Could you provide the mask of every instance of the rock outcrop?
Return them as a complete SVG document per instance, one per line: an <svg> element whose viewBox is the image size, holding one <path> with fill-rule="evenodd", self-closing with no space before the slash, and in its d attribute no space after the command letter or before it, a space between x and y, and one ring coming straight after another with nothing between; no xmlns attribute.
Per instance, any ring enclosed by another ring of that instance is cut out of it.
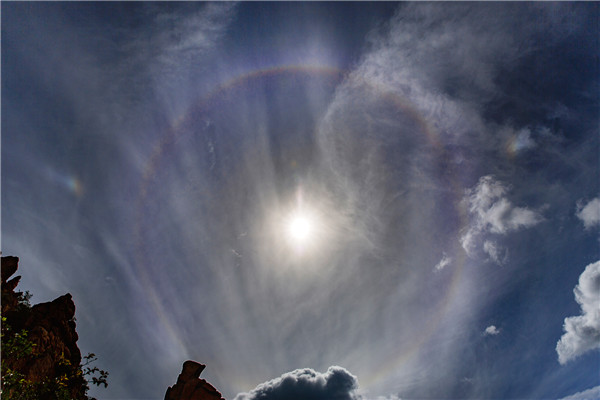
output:
<svg viewBox="0 0 600 400"><path fill-rule="evenodd" d="M1 291L3 326L3 352L11 350L8 354L2 354L3 376L7 370L14 371L32 384L55 383L68 392L71 399L86 399L87 382L80 372L81 354L76 342L78 338L75 321L75 305L70 294L66 294L50 302L30 306L25 295L15 289L21 276L8 280L18 270L18 257L2 257L1 270ZM26 341L33 346L26 352L12 350L8 347L12 340L23 332L26 332ZM47 399L54 399L54 394L49 393Z"/></svg>
<svg viewBox="0 0 600 400"><path fill-rule="evenodd" d="M50 302L29 305L28 296L22 292L15 290L20 280L20 276L12 277L18 269L18 257L2 257L1 268L2 355L2 398L12 399L31 398L38 400L55 400L66 397L72 400L88 400L87 394L88 384L81 370L81 353L77 345L78 338L75 321L75 305L70 294L65 294ZM168 388L165 395L165 400L224 400L220 392L199 376L206 366L194 361L185 361L181 373L178 377L176 384ZM18 376L17 383L10 384L10 377ZM60 396L56 390L61 390ZM30 389L28 393L22 392Z"/></svg>
<svg viewBox="0 0 600 400"><path fill-rule="evenodd" d="M223 400L221 393L205 380L199 378L200 373L204 370L206 366L194 361L189 360L184 362L182 371L178 377L175 385L167 389L165 396L165 400Z"/></svg>

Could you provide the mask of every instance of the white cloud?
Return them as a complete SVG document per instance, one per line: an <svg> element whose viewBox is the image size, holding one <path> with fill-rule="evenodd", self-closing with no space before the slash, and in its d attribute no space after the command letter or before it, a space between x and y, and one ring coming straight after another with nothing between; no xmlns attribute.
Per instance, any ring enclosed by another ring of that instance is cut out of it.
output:
<svg viewBox="0 0 600 400"><path fill-rule="evenodd" d="M235 4L208 3L198 11L163 14L159 14L155 20L158 28L155 32L154 42L150 44L163 54L163 62L177 62L172 58L184 56L189 52L201 52L214 46L218 38L223 35L231 19Z"/></svg>
<svg viewBox="0 0 600 400"><path fill-rule="evenodd" d="M574 288L575 299L581 307L581 315L565 318L564 323L564 328L565 332L557 344L556 349L560 364L564 364L591 350L600 348L600 260L594 263L589 264L580 276L578 285Z"/></svg>
<svg viewBox="0 0 600 400"><path fill-rule="evenodd" d="M577 210L576 214L579 219L583 222L586 229L589 229L596 225L600 224L600 198L596 197L590 201L584 206L579 202L577 206Z"/></svg>
<svg viewBox="0 0 600 400"><path fill-rule="evenodd" d="M435 267L434 266L435 271L439 271L446 267L447 266L452 262L452 258L447 256L445 253L442 258Z"/></svg>
<svg viewBox="0 0 600 400"><path fill-rule="evenodd" d="M276 399L299 400L303 399L326 400L330 399L349 400L358 400L362 397L355 393L358 387L358 383L356 377L343 368L336 366L330 366L326 373L321 373L309 368L295 370L284 374L279 377L259 385L254 389L247 393L241 393L236 396L234 400L263 400Z"/></svg>
<svg viewBox="0 0 600 400"><path fill-rule="evenodd" d="M600 386L596 386L596 387L591 388L568 396L561 399L559 400L584 400L599 399L600 397Z"/></svg>
<svg viewBox="0 0 600 400"><path fill-rule="evenodd" d="M501 332L500 331L495 325L489 325L485 330L484 334L487 335L497 335Z"/></svg>
<svg viewBox="0 0 600 400"><path fill-rule="evenodd" d="M260 384L252 391L237 394L234 400L276 400L280 399L293 400L303 400L307 399L316 400L402 400L396 395L392 394L384 396L371 397L366 393L359 393L357 378L344 368L337 366L331 366L324 374L309 368L299 369L283 374L279 377Z"/></svg>
<svg viewBox="0 0 600 400"><path fill-rule="evenodd" d="M236 13L237 5L233 2L205 3L199 7L190 6L185 3L178 7L165 7L150 5L145 12L146 23L143 28L123 29L118 51L122 56L112 60L98 60L94 65L102 65L102 71L94 72L105 78L99 82L112 97L106 101L114 107L113 114L133 106L123 102L132 100L139 96L148 96L147 90L157 91L157 98L163 99L165 109L173 109L173 113L177 114L181 112L180 108L187 106L188 97L197 93L187 93L194 90L188 79L191 72L204 68L207 62L214 63L215 51Z"/></svg>
<svg viewBox="0 0 600 400"><path fill-rule="evenodd" d="M514 146L516 152L535 147L536 145L535 141L532 138L530 129L526 128L523 128L516 134Z"/></svg>
<svg viewBox="0 0 600 400"><path fill-rule="evenodd" d="M479 181L477 187L469 192L470 212L477 216L477 224L483 229L495 233L504 234L508 232L532 226L540 222L543 218L538 213L527 208L516 207L508 200L504 196L509 188L491 176L483 176Z"/></svg>
<svg viewBox="0 0 600 400"><path fill-rule="evenodd" d="M441 8L431 4L406 3L402 5L384 30L371 36L373 49L354 74L371 83L376 84L386 91L392 91L409 100L446 140L453 142L468 139L471 145L476 142L483 147L496 147L500 144L489 138L481 140L482 136L490 132L489 126L481 114L481 106L489 99L502 95L498 77L502 70L509 70L520 63L527 53L536 49L534 42L538 33L548 28L548 18L541 18L538 24L528 24L524 10L517 11L511 7L490 6L486 7L473 7L467 4L454 4ZM529 129L523 128L515 134L516 150L534 147L535 142ZM560 36L553 32L553 39Z"/></svg>
<svg viewBox="0 0 600 400"><path fill-rule="evenodd" d="M538 148L544 152L544 146L553 143L561 142L561 137L554 134L551 129L543 125L538 125L534 127L527 126L519 128L515 128L508 125L499 129L498 134L502 139L505 144L505 149L510 157L525 153L530 150Z"/></svg>
<svg viewBox="0 0 600 400"><path fill-rule="evenodd" d="M489 240L485 240L483 244L483 249L495 263L500 264L504 264L508 258L508 251L503 247L502 247L495 242Z"/></svg>
<svg viewBox="0 0 600 400"><path fill-rule="evenodd" d="M476 187L468 190L465 199L468 205L469 212L472 218L472 222L466 233L462 235L460 241L467 254L473 257L478 247L478 243L483 239L483 250L495 263L502 264L507 260L507 250L503 248L496 242L485 238L489 234L505 235L510 232L519 230L534 226L544 219L539 212L525 207L516 207L506 197L509 188L501 182L489 175L481 177Z"/></svg>

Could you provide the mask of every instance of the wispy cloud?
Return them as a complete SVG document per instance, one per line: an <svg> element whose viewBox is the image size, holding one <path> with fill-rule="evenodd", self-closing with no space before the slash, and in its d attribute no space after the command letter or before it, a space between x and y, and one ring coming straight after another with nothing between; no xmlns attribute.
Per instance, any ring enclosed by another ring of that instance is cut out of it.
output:
<svg viewBox="0 0 600 400"><path fill-rule="evenodd" d="M470 4L450 4L440 7L434 4L407 3L402 5L385 29L372 37L373 49L353 74L371 82L375 82L387 90L391 90L410 100L425 117L432 122L444 141L455 144L469 140L469 144L488 149L502 145L490 133L498 130L498 125L490 124L482 114L482 105L492 99L506 95L505 89L498 84L503 71L511 70L537 49L536 35L547 30L552 24L553 10L541 8L499 4L474 7ZM517 126L517 148L522 149L535 146L527 126ZM562 31L573 27L553 26L552 33L544 36L550 42L556 40ZM526 23L532 17L536 19L536 24ZM506 121L502 121L509 126L513 124Z"/></svg>
<svg viewBox="0 0 600 400"><path fill-rule="evenodd" d="M39 121L39 126L12 124L18 128L2 138L23 144L27 154L7 152L12 167L2 179L12 189L5 218L18 233L2 232L13 250L31 254L40 286L81 293L79 327L83 341L87 337L103 345L114 378L108 398L150 397L169 382L183 357L219 364L206 377L229 397L267 379L306 365L321 371L341 363L360 378L367 394L412 393L412 397L446 398L462 376L473 376L461 351L472 344L465 340L465 329L485 326L473 321L497 294L473 301L482 285L477 274L465 267L461 243L469 255L501 264L518 252L505 245L508 236L539 224L541 211L518 200L549 196L534 179L527 193L512 179L528 180L532 175L518 177L524 162L531 162L537 175L550 158L534 158L546 150L557 104L532 101L531 86L523 85L515 96L511 82L525 82L522 67L529 71L541 36L544 48L552 49L554 39L578 26L578 13L547 29L562 6L401 3L392 18L370 37L370 46L341 68L353 68L339 87L324 85L320 73L274 72L273 75L250 74L223 92L213 90L253 66L284 60L282 35L321 37L330 32L351 48L359 48L364 36L344 30L330 30L335 13L324 13L321 7L248 3L131 3L119 16L110 2L89 13L92 24L72 19L86 13L63 12L93 3L23 7L39 11L20 15L29 26L2 19L8 62L20 74L2 75L25 91L13 90L13 98L42 83L47 90L31 91L31 98L48 97L52 105L68 104L64 109L45 109L51 119L43 118L44 103L2 101L22 113L24 122ZM318 211L329 240L319 240L316 252L302 259L287 254L274 216L285 213L290 186L301 186L304 204ZM240 400L286 393L291 387L311 391L318 398L338 387L341 398L359 398L354 376L342 368L321 373L314 370L296 370L240 395ZM23 158L50 165L67 162L85 189L77 205L16 173L27 170ZM150 354L160 362L132 382L127 371ZM112 335L98 335L97 323L116 313L120 320L111 325ZM363 5L331 7L363 21ZM311 30L298 23L291 9L304 12ZM32 49L25 64L10 49ZM514 118L513 106L540 122ZM300 64L308 61L295 47L287 48ZM563 202L571 215L579 192ZM31 189L44 194L44 202L32 201ZM566 104L561 119L573 116L572 104ZM573 154L555 149L561 159L574 160ZM177 142L162 147L164 137L177 136ZM77 257L71 255L75 246L88 249ZM529 157L506 157L506 149ZM199 105L198 101L208 91L213 97ZM474 186L459 206L466 186ZM587 220L586 206L577 210ZM576 158L584 169L587 158Z"/></svg>
<svg viewBox="0 0 600 400"><path fill-rule="evenodd" d="M600 348L600 261L588 265L580 276L578 284L573 291L575 295L575 299L581 308L581 315L565 318L564 323L564 328L565 332L557 344L556 349L560 364L564 364L591 350Z"/></svg>
<svg viewBox="0 0 600 400"><path fill-rule="evenodd" d="M489 240L485 240L483 244L483 251L497 264L502 265L507 261L508 257L508 250L504 247L500 246L497 242Z"/></svg>
<svg viewBox="0 0 600 400"><path fill-rule="evenodd" d="M214 48L229 25L236 7L236 3L207 3L200 7L181 7L168 12L160 10L152 15L152 24L146 35L131 36L128 48L133 54L143 58L136 60L142 63L149 63L154 67L164 68L168 71L174 68L179 69L189 66L189 62L203 55L206 51Z"/></svg>
<svg viewBox="0 0 600 400"><path fill-rule="evenodd" d="M576 393L560 399L561 400L586 400L599 399L600 397L600 385L595 387L582 391Z"/></svg>
<svg viewBox="0 0 600 400"><path fill-rule="evenodd" d="M401 400L401 398L395 395L391 395L387 396L379 396L372 400ZM366 400L368 399L363 399Z"/></svg>
<svg viewBox="0 0 600 400"><path fill-rule="evenodd" d="M444 254L441 260L435 265L434 270L436 271L440 271L446 267L447 266L451 264L452 260L452 258L445 254Z"/></svg>

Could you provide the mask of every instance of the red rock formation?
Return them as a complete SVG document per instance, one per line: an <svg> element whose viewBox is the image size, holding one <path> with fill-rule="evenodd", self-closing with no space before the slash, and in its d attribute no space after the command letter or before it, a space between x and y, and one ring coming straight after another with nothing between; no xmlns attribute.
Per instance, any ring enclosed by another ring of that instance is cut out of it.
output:
<svg viewBox="0 0 600 400"><path fill-rule="evenodd" d="M65 382L71 399L87 399L86 392L87 384L84 378L77 374L81 361L81 354L77 344L78 337L74 320L75 306L70 294L64 295L50 302L37 304L30 308L22 293L14 290L20 278L16 277L8 281L18 268L18 257L2 257L1 275L2 315L6 320L2 332L8 336L10 332L17 332L26 331L28 341L34 345L32 352L26 355L4 358L2 363L3 369L8 368L21 374L30 382L38 383L59 381L63 375L69 378ZM54 397L48 395L49 399Z"/></svg>
<svg viewBox="0 0 600 400"><path fill-rule="evenodd" d="M184 362L181 374L179 375L175 385L168 388L165 396L165 400L224 400L219 392L213 386L203 379L199 378L200 373L204 370L206 366L194 361L189 360Z"/></svg>

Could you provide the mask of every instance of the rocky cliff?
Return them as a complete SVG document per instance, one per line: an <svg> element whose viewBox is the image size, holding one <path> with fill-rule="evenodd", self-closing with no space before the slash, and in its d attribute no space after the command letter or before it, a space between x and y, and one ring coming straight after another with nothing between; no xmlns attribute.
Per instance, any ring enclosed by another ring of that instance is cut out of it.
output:
<svg viewBox="0 0 600 400"><path fill-rule="evenodd" d="M15 257L2 257L1 268L2 353L2 399L37 400L87 400L88 383L81 366L82 356L77 344L78 336L76 331L75 314L75 305L70 294L65 294L50 302L30 306L27 293L15 290L21 277L10 278L17 272L19 259ZM164 400L224 400L220 392L199 376L206 366L194 361L186 361L175 385L167 389ZM101 375L100 379L93 378L93 383L106 385L107 372L96 369Z"/></svg>
<svg viewBox="0 0 600 400"><path fill-rule="evenodd" d="M76 342L78 338L75 321L75 305L70 294L65 294L50 302L30 306L26 294L15 290L21 276L9 279L18 270L18 257L2 257L1 268L2 332L2 381L3 397L12 398L38 398L42 400L66 397L73 399L87 399L86 393L88 386L80 367L81 361L81 354Z"/></svg>

